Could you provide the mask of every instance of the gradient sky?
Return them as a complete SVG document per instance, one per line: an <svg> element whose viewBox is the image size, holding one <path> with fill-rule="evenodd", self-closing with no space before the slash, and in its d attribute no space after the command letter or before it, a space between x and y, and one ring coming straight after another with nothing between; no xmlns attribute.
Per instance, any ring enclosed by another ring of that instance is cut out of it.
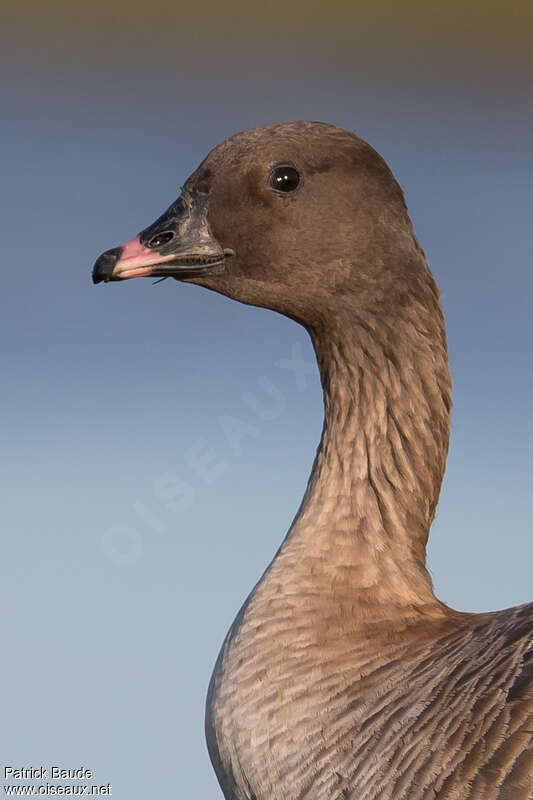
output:
<svg viewBox="0 0 533 800"><path fill-rule="evenodd" d="M384 3L275 4L252 17L243 3L186 10L159 0L151 3L29 4L8 10L0 58L3 87L3 281L0 346L2 351L2 551L0 585L3 597L2 721L0 751L6 765L88 767L118 800L182 797L221 798L205 749L203 727L204 692L221 642L238 608L283 538L303 493L322 425L322 396L306 331L275 313L243 306L195 286L140 281L92 287L89 270L100 251L124 241L151 222L178 195L179 187L209 149L239 129L283 119L316 118L353 129L383 154L405 190L414 226L442 291L455 389L452 443L445 482L428 558L439 597L462 610L489 610L531 600L532 302L532 12L526 5L463 7ZM248 424L249 434L237 451L223 424L228 414ZM282 363L296 355L309 365L300 379ZM194 454L212 450L213 470L198 471Z"/></svg>

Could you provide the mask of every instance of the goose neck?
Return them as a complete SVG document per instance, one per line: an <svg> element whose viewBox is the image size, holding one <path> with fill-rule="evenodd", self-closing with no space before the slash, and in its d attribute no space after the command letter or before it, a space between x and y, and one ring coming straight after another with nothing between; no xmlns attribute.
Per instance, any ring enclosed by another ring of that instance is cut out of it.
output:
<svg viewBox="0 0 533 800"><path fill-rule="evenodd" d="M336 325L311 332L323 385L325 415L323 433L304 499L288 538L292 549L299 553L302 570L311 565L313 574L324 573L328 586L352 592L358 589L377 603L388 600L397 604L424 604L435 601L428 572L425 567L425 552L429 529L434 516L445 467L450 425L450 380L442 315L437 300L430 314L412 309L403 316L399 315L389 324L374 325L372 318L338 319Z"/></svg>

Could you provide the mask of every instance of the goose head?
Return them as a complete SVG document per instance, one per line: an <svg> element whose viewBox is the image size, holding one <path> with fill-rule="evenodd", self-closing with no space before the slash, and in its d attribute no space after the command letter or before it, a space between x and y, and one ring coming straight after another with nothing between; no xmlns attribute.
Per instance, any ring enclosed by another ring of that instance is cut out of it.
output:
<svg viewBox="0 0 533 800"><path fill-rule="evenodd" d="M213 149L185 183L180 197L154 222L129 243L101 254L93 269L93 282L125 280L136 277L171 277L181 281L198 284L242 302L273 309L313 329L343 318L343 312L380 315L399 305L428 282L428 271L412 230L401 189L383 159L367 143L347 130L323 123L298 121L268 125L239 133Z"/></svg>

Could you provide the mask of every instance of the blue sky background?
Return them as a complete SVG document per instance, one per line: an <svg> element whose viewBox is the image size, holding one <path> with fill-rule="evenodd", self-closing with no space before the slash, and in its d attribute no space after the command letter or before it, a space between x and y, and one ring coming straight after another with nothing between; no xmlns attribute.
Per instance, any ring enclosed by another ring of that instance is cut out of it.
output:
<svg viewBox="0 0 533 800"><path fill-rule="evenodd" d="M325 27L313 6L306 22L261 28L260 20L240 16L237 31L226 20L158 15L159 7L123 18L124 6L96 4L93 16L68 14L58 3L47 17L13 18L5 45L2 193L2 464L2 725L0 749L6 765L86 767L121 800L155 797L221 798L203 743L204 694L221 641L242 601L277 548L301 499L321 430L323 401L307 333L294 323L268 311L246 307L194 286L143 281L92 287L89 272L99 252L134 236L166 207L207 150L240 129L282 119L321 119L353 129L381 152L403 186L415 228L442 291L455 389L453 431L448 469L428 556L438 596L460 609L482 611L531 600L532 301L531 188L533 106L529 90L531 76L522 53L526 20L515 19L516 35L491 20L484 39L474 27L455 25L396 29L394 16L351 15ZM223 431L227 414L251 425L238 453ZM277 363L297 353L310 364L304 384ZM213 469L199 472L194 453L209 451ZM202 24L208 40L200 47Z"/></svg>

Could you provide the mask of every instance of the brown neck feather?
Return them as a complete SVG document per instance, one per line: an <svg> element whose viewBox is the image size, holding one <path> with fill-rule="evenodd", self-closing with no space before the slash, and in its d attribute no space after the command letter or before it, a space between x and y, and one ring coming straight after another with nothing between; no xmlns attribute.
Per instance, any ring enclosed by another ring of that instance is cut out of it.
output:
<svg viewBox="0 0 533 800"><path fill-rule="evenodd" d="M443 320L435 284L428 271L424 276L423 297L413 297L387 314L376 315L339 311L334 324L311 331L324 390L325 416L322 438L302 505L279 555L296 555L295 564L301 581L307 571L315 581L325 577L325 590L342 594L358 592L360 599L373 605L415 606L436 603L425 564L426 541L435 512L445 468L450 426L451 388Z"/></svg>

